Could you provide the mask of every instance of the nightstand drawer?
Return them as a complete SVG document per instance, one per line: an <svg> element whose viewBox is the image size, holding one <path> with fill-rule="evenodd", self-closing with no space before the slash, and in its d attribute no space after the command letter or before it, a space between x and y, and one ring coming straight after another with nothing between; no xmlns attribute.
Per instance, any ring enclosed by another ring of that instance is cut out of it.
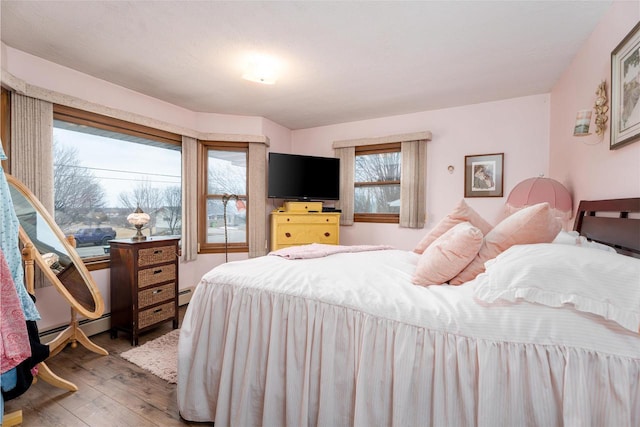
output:
<svg viewBox="0 0 640 427"><path fill-rule="evenodd" d="M167 264L165 265L157 266L141 270L138 271L138 287L143 288L152 285L176 279L176 268L175 264Z"/></svg>
<svg viewBox="0 0 640 427"><path fill-rule="evenodd" d="M177 255L175 248L175 246L163 246L140 249L138 252L138 263L139 267L142 267L161 263L170 262L176 259Z"/></svg>
<svg viewBox="0 0 640 427"><path fill-rule="evenodd" d="M167 284L160 286L143 290L138 293L138 308L140 309L168 300L173 300L175 297L175 281Z"/></svg>
<svg viewBox="0 0 640 427"><path fill-rule="evenodd" d="M138 330L165 320L173 318L176 313L175 310L175 302L173 301L168 303L139 312L138 319Z"/></svg>

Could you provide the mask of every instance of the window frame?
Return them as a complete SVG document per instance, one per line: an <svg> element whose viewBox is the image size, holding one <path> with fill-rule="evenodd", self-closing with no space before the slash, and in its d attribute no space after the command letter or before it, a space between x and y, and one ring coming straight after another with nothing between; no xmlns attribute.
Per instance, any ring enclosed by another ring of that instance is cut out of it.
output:
<svg viewBox="0 0 640 427"><path fill-rule="evenodd" d="M402 156L401 147L401 142L395 142L391 143L355 146L355 155L356 159L360 155L366 155L390 153L398 153ZM375 223L394 223L398 224L400 221L400 214L388 213L359 213L354 211L354 222ZM365 182L359 182L354 179L354 197L355 195L355 188L376 185L400 185L402 181L387 181Z"/></svg>
<svg viewBox="0 0 640 427"><path fill-rule="evenodd" d="M130 122L79 109L58 104L53 104L53 121L58 120L128 135L153 140L182 147L182 136L178 134ZM110 256L108 255L85 258L81 258L89 271L93 271L108 268L110 268Z"/></svg>
<svg viewBox="0 0 640 427"><path fill-rule="evenodd" d="M198 201L197 216L198 228L197 232L198 240L198 254L225 253L236 253L249 252L249 216L248 211L246 217L247 224L246 229L246 238L244 243L231 242L227 243L226 248L224 243L207 243L207 202L210 200L222 200L222 195L212 194L207 193L208 187L208 150L233 151L244 152L246 157L246 174L245 178L247 194L237 195L242 199L246 201L247 211L251 208L251 202L249 198L249 142L237 142L211 141L199 140L198 159Z"/></svg>

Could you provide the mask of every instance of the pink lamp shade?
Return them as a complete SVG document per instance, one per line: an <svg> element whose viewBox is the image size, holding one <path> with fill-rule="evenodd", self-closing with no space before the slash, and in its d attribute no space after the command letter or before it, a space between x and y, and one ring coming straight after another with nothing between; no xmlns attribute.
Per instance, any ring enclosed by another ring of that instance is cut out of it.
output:
<svg viewBox="0 0 640 427"><path fill-rule="evenodd" d="M539 203L548 202L555 213L557 217L567 220L571 218L572 212L572 200L569 191L559 182L551 178L537 177L527 179L517 184L509 194L506 204L507 210L511 213L528 206L534 205Z"/></svg>

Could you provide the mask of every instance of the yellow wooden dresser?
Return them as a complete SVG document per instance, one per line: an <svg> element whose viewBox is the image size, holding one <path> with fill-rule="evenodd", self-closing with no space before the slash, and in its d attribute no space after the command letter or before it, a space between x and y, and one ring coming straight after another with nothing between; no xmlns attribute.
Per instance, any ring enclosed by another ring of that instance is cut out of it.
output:
<svg viewBox="0 0 640 427"><path fill-rule="evenodd" d="M271 232L270 247L272 251L287 247L315 243L332 244L339 245L340 212L322 212L322 202L286 202L285 207L271 212Z"/></svg>

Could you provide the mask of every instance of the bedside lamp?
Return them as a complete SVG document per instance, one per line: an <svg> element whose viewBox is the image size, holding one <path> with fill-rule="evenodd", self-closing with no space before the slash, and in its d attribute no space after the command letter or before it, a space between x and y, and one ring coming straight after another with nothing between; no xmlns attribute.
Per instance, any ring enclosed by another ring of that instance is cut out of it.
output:
<svg viewBox="0 0 640 427"><path fill-rule="evenodd" d="M512 213L525 207L545 202L549 203L555 214L555 216L565 221L571 218L572 212L572 200L569 191L559 182L550 178L538 177L524 180L515 186L509 195L506 204L507 212Z"/></svg>
<svg viewBox="0 0 640 427"><path fill-rule="evenodd" d="M142 211L139 205L136 210L132 213L127 216L127 221L134 226L137 230L136 235L132 237L132 241L139 241L146 240L146 236L141 233L141 228L145 226L150 220L150 216Z"/></svg>

